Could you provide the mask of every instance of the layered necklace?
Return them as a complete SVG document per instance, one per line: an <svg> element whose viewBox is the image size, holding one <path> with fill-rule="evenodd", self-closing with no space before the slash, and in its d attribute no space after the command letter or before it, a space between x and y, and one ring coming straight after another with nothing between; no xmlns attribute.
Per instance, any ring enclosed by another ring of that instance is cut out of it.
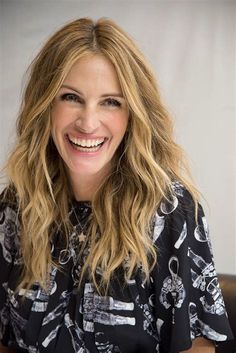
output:
<svg viewBox="0 0 236 353"><path fill-rule="evenodd" d="M90 212L91 212L91 206L89 202L87 202L79 201L77 206L73 205L72 208L72 216L74 216L76 223L75 227L77 228L78 227L79 228L78 233L79 234L78 237L79 243L83 243L86 239L86 232L85 230L88 224ZM78 211L81 212L81 217L78 216Z"/></svg>

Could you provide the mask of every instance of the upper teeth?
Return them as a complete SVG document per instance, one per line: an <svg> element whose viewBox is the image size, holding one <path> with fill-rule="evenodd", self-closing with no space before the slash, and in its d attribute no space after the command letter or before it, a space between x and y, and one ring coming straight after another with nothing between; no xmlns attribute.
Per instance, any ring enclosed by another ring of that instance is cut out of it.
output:
<svg viewBox="0 0 236 353"><path fill-rule="evenodd" d="M97 140L93 139L94 140L90 139L78 139L74 137L69 136L69 139L74 143L83 147L94 147L102 143L103 141L104 143L105 138L95 139Z"/></svg>

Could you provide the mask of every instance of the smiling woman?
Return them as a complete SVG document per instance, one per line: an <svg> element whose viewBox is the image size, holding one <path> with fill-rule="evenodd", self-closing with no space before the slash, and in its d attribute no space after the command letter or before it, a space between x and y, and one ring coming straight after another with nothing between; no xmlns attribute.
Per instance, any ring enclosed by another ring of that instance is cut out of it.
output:
<svg viewBox="0 0 236 353"><path fill-rule="evenodd" d="M121 353L214 352L214 343L233 338L216 274L207 224L197 191L190 178L182 150L173 139L171 118L162 103L155 79L143 56L125 32L108 18L95 22L86 18L73 21L62 28L49 39L33 62L17 123L17 141L6 165L8 183L0 198L0 340L5 347L0 349L9 352L10 347L18 352L97 353Z"/></svg>

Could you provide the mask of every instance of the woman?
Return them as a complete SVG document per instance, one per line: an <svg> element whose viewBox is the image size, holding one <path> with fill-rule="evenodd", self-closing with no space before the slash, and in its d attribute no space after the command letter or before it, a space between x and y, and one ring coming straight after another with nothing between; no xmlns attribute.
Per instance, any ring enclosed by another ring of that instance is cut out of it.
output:
<svg viewBox="0 0 236 353"><path fill-rule="evenodd" d="M33 62L17 125L18 136L16 146L9 159L6 168L10 183L1 196L1 260L0 314L1 320L0 337L6 353L11 346L20 352L104 352L133 352L213 352L215 342L232 338L214 267L206 222L196 189L181 173L185 165L180 147L173 141L171 120L161 102L155 80L143 57L128 36L111 20L101 19L95 23L87 18L70 22L51 37Z"/></svg>

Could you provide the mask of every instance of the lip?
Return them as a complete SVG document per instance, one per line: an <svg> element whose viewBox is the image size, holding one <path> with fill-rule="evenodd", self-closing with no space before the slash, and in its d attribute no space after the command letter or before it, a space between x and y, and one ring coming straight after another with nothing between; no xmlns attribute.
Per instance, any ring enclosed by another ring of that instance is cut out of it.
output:
<svg viewBox="0 0 236 353"><path fill-rule="evenodd" d="M82 156L91 157L95 157L105 149L103 148L106 148L108 143L110 140L109 138L105 137L105 140L103 144L99 150L94 152L80 151L74 148L69 139L68 135L66 135L65 138L67 144L72 152L77 155ZM84 140L84 135L83 138ZM78 136L77 138L79 138ZM90 137L89 139L91 139ZM87 135L86 136L87 138Z"/></svg>

